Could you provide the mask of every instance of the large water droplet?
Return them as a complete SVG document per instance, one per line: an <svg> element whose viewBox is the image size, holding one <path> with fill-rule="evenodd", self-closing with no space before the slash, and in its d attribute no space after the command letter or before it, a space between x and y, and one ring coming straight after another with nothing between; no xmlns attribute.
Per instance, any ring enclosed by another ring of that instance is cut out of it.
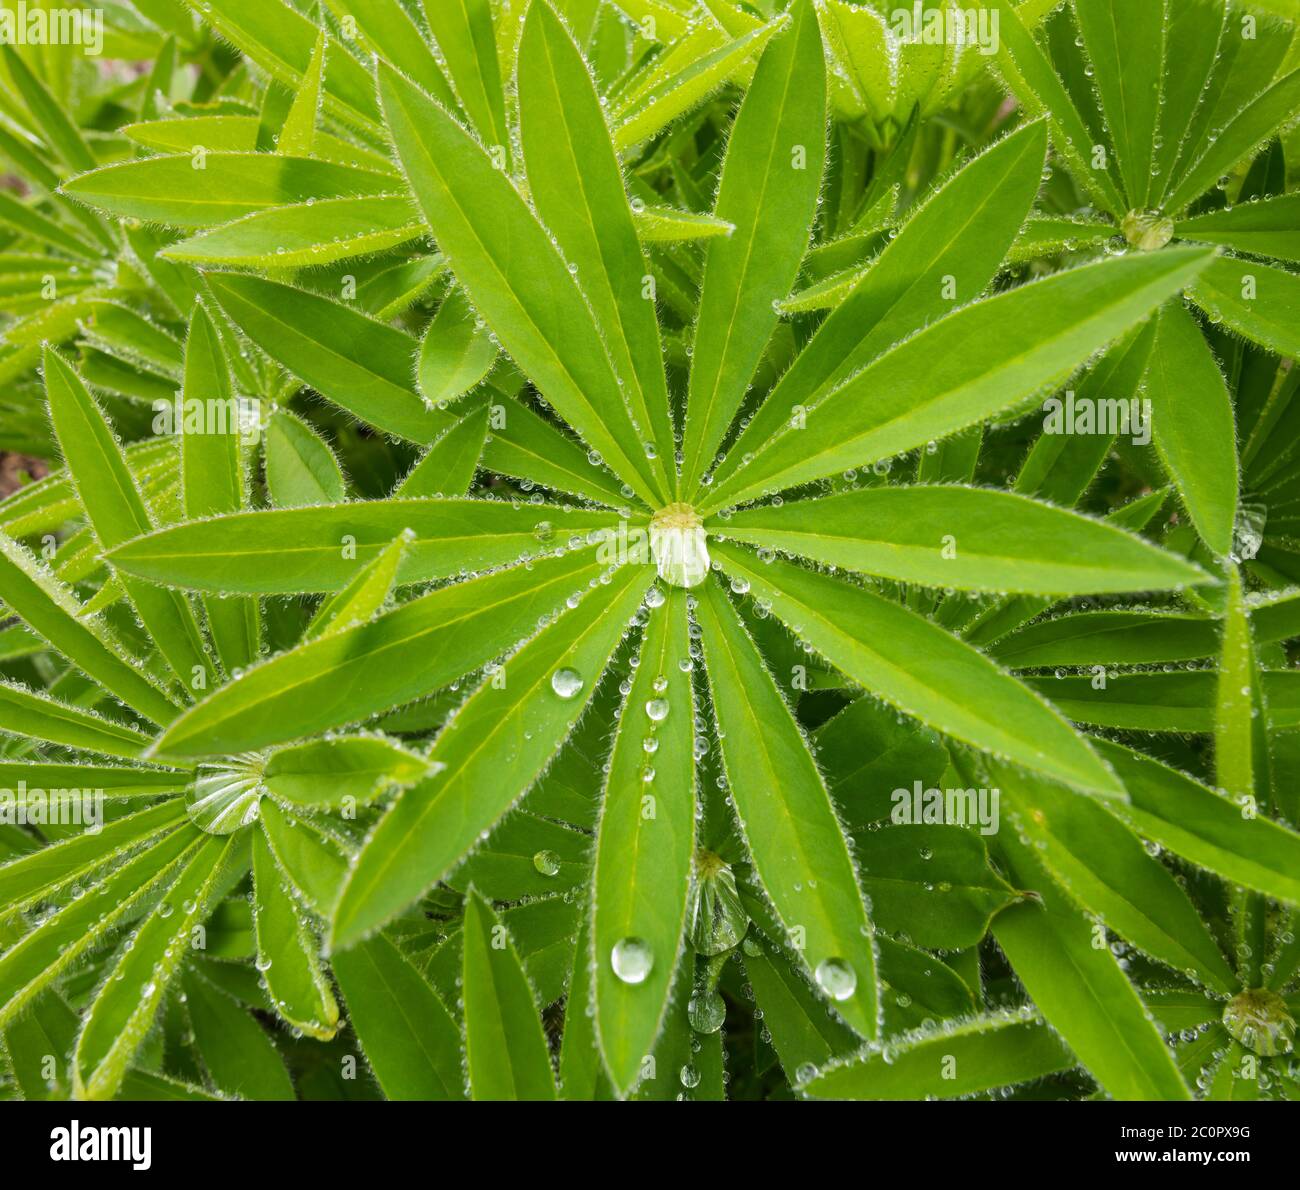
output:
<svg viewBox="0 0 1300 1190"><path fill-rule="evenodd" d="M654 957L651 948L643 939L636 937L627 937L622 939L613 946L610 958L611 966L615 974L622 982L632 985L643 983L653 969Z"/></svg>
<svg viewBox="0 0 1300 1190"><path fill-rule="evenodd" d="M552 850L542 850L535 853L533 860L534 868L541 874L549 877L558 875L560 868L560 857Z"/></svg>
<svg viewBox="0 0 1300 1190"><path fill-rule="evenodd" d="M687 588L697 586L707 578L711 563L707 545L707 535L701 519L691 506L683 503L673 503L660 510L650 522L650 549L661 579L670 585Z"/></svg>
<svg viewBox="0 0 1300 1190"><path fill-rule="evenodd" d="M814 972L817 984L825 994L835 1001L843 1001L848 999L854 994L857 984L857 975L853 968L843 959L836 957L830 957L819 963Z"/></svg>
<svg viewBox="0 0 1300 1190"><path fill-rule="evenodd" d="M692 996L688 1003L688 1019L691 1027L696 1033L711 1034L720 1029L725 1018L725 1003L719 993L701 991Z"/></svg>
<svg viewBox="0 0 1300 1190"><path fill-rule="evenodd" d="M561 698L567 700L574 698L582 689L585 683L583 677L574 668L565 667L555 671L551 678L551 685L554 692Z"/></svg>
<svg viewBox="0 0 1300 1190"><path fill-rule="evenodd" d="M654 698L646 702L645 709L647 715L653 722L661 722L669 715L670 705L667 699L661 698Z"/></svg>

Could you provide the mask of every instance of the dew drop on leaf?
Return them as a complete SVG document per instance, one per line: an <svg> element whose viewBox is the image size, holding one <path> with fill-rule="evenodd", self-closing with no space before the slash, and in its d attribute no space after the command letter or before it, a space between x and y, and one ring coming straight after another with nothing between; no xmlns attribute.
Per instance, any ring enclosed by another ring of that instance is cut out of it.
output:
<svg viewBox="0 0 1300 1190"><path fill-rule="evenodd" d="M814 973L817 984L825 994L835 1001L843 1001L848 999L854 994L857 984L857 975L853 968L843 959L836 957L831 957L823 960L817 966Z"/></svg>
<svg viewBox="0 0 1300 1190"><path fill-rule="evenodd" d="M552 688L556 695L565 700L569 700L577 696L585 684L582 675L572 668L564 667L552 673L551 682Z"/></svg>
<svg viewBox="0 0 1300 1190"><path fill-rule="evenodd" d="M623 982L630 985L642 984L653 969L654 957L650 946L640 937L627 937L622 939L613 946L610 958L611 966L616 976Z"/></svg>

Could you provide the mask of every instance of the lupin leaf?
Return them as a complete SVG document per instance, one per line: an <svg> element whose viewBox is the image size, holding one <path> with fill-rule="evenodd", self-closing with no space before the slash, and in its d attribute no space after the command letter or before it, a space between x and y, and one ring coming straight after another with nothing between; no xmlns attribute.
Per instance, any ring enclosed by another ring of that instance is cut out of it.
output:
<svg viewBox="0 0 1300 1190"><path fill-rule="evenodd" d="M756 872L802 962L836 1011L864 1038L877 1033L878 991L871 931L851 853L820 772L780 690L720 587L710 582L698 608L727 782Z"/></svg>
<svg viewBox="0 0 1300 1190"><path fill-rule="evenodd" d="M591 936L596 1035L615 1088L625 1095L638 1080L644 1055L652 1051L668 1006L682 943L695 849L694 703L685 593L674 590L651 616L611 754L596 845ZM632 939L640 943L653 958L648 972L636 982L621 977L614 958ZM649 712L661 702L672 709L658 721Z"/></svg>
<svg viewBox="0 0 1300 1190"><path fill-rule="evenodd" d="M508 932L490 905L471 889L466 906L463 953L463 992L465 1004L465 1052L471 1098L478 1100L550 1100L556 1098L554 1074L533 991Z"/></svg>

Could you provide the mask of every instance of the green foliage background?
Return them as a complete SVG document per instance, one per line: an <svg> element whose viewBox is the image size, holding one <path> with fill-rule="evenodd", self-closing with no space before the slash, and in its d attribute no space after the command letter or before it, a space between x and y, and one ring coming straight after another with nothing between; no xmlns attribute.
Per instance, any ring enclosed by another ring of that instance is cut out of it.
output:
<svg viewBox="0 0 1300 1190"><path fill-rule="evenodd" d="M1 448L49 468L0 502L0 1092L22 1098L1300 1098L1293 1020L1300 1005L1300 672L1300 372L1300 196L1295 191L1300 45L1290 5L1196 0L990 0L910 6L811 0L108 0L101 56L31 35L0 50ZM987 823L900 819L895 791L996 791ZM62 819L101 792L102 830Z"/></svg>

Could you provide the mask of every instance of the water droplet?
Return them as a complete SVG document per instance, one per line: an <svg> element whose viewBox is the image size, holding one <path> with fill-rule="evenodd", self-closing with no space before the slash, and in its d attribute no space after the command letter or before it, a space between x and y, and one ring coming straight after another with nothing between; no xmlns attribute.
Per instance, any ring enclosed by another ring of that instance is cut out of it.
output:
<svg viewBox="0 0 1300 1190"><path fill-rule="evenodd" d="M561 698L567 700L575 698L585 685L583 677L575 670L569 667L565 667L555 671L551 678L551 685L554 692Z"/></svg>
<svg viewBox="0 0 1300 1190"><path fill-rule="evenodd" d="M688 1003L688 1019L691 1027L696 1033L709 1034L719 1031L725 1018L725 1002L717 992L701 991L692 996Z"/></svg>
<svg viewBox="0 0 1300 1190"><path fill-rule="evenodd" d="M560 860L558 855L550 850L542 850L535 853L533 860L533 864L536 871L545 876L552 877L558 875L560 868Z"/></svg>
<svg viewBox="0 0 1300 1190"><path fill-rule="evenodd" d="M623 982L630 985L642 984L653 969L654 957L651 948L643 939L636 937L627 937L622 939L613 946L610 957L611 966L616 976Z"/></svg>
<svg viewBox="0 0 1300 1190"><path fill-rule="evenodd" d="M647 701L645 705L646 714L653 722L661 722L669 715L670 705L667 699L661 698L655 698Z"/></svg>
<svg viewBox="0 0 1300 1190"><path fill-rule="evenodd" d="M695 1088L700 1083L700 1075L698 1070L694 1066L687 1064L680 1069L679 1077L682 1085L689 1089Z"/></svg>
<svg viewBox="0 0 1300 1190"><path fill-rule="evenodd" d="M836 957L830 957L819 963L815 970L815 979L820 989L834 1001L843 1001L849 999L855 992L857 984L857 975L853 968L843 959Z"/></svg>

